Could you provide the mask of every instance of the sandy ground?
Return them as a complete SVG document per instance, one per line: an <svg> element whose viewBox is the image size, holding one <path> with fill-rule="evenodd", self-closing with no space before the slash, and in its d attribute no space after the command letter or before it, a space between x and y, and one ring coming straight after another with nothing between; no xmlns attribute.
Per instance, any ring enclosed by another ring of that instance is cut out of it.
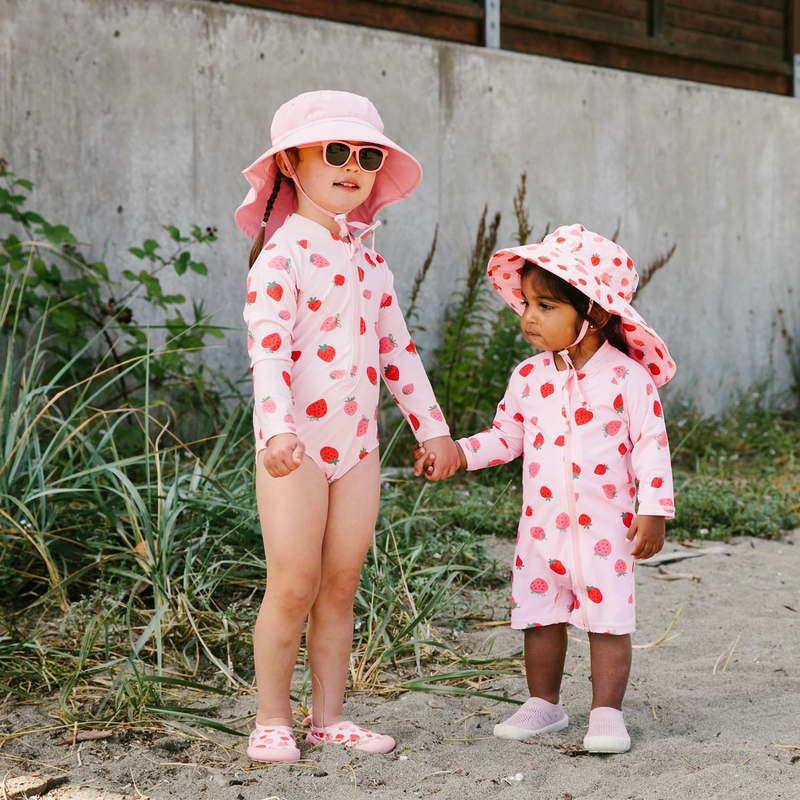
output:
<svg viewBox="0 0 800 800"><path fill-rule="evenodd" d="M728 547L729 554L715 553L665 566L669 571L694 574L702 580L655 580L656 567L637 568L638 629L633 642L641 646L660 639L679 608L683 609L671 633L680 634L659 646L636 648L625 713L633 744L628 755L590 756L579 752L588 719L590 694L588 646L579 632L571 639L562 696L571 721L566 731L522 744L491 738L492 725L514 711L511 704L448 695L406 694L390 700L362 695L350 695L346 709L353 718L396 736L398 749L388 757L365 754L334 747L303 748L303 760L295 765L254 766L243 756L179 735L147 738L130 732L75 748L55 746L49 733L6 740L0 751L8 798L14 777L39 772L63 781L58 787L28 796L62 800L116 800L146 797L156 800L253 800L322 797L331 800L364 797L471 800L486 797L555 800L697 798L800 798L800 530L776 542L740 538ZM505 628L464 631L465 646L485 653L491 638L494 655L520 649L522 636ZM3 731L53 723L40 707L18 705L4 709ZM223 704L221 717L238 718L254 711L254 697L239 697ZM523 676L494 684L494 690L525 699ZM495 542L494 554L504 556L510 543ZM497 592L498 609L507 607L506 592ZM678 545L668 544L666 550L684 550Z"/></svg>

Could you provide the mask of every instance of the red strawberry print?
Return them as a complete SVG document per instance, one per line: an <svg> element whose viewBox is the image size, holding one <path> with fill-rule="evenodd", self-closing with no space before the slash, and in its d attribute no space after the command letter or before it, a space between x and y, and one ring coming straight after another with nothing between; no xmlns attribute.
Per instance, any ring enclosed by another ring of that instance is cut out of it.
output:
<svg viewBox="0 0 800 800"><path fill-rule="evenodd" d="M562 562L557 559L548 561L550 567L556 574L561 575L566 575L566 570Z"/></svg>
<svg viewBox="0 0 800 800"><path fill-rule="evenodd" d="M544 529L540 527L531 527L530 532L531 537L536 540L541 541L546 539L546 535Z"/></svg>
<svg viewBox="0 0 800 800"><path fill-rule="evenodd" d="M336 354L335 348L326 344L324 344L320 346L319 345L317 353L318 357L325 362L329 363L332 361Z"/></svg>
<svg viewBox="0 0 800 800"><path fill-rule="evenodd" d="M513 419L519 423L523 423L524 422L524 418L522 414L518 412L514 415Z"/></svg>
<svg viewBox="0 0 800 800"><path fill-rule="evenodd" d="M516 555L515 566L518 570L524 567L524 563L519 555Z"/></svg>
<svg viewBox="0 0 800 800"><path fill-rule="evenodd" d="M592 412L585 408L578 408L575 413L574 417L577 425L584 425L591 421L594 416Z"/></svg>
<svg viewBox="0 0 800 800"><path fill-rule="evenodd" d="M646 392L647 396L651 396L653 392L653 388L652 384L647 384L646 388Z"/></svg>
<svg viewBox="0 0 800 800"><path fill-rule="evenodd" d="M514 599L514 598L512 594L511 601L511 608L512 612L515 609L519 607L519 606Z"/></svg>
<svg viewBox="0 0 800 800"><path fill-rule="evenodd" d="M543 398L546 398L554 393L554 385L549 381L540 386L540 391Z"/></svg>
<svg viewBox="0 0 800 800"><path fill-rule="evenodd" d="M307 249L308 243L306 239L301 239L303 240L298 240L297 243L301 248L306 249Z"/></svg>
<svg viewBox="0 0 800 800"><path fill-rule="evenodd" d="M563 435L559 435L554 441L554 444L561 447L565 446L565 438Z"/></svg>
<svg viewBox="0 0 800 800"><path fill-rule="evenodd" d="M661 488L663 484L663 480L662 477L654 477L651 482L651 487L654 488Z"/></svg>
<svg viewBox="0 0 800 800"><path fill-rule="evenodd" d="M320 454L321 460L325 463L336 465L338 463L339 455L338 451L334 448L330 446L321 447Z"/></svg>
<svg viewBox="0 0 800 800"><path fill-rule="evenodd" d="M399 370L396 366L388 365L384 370L384 374L387 380L395 381L399 379L400 375Z"/></svg>
<svg viewBox="0 0 800 800"><path fill-rule="evenodd" d="M381 298L380 305L381 308L385 308L390 306L392 302L392 296L386 293L383 293Z"/></svg>
<svg viewBox="0 0 800 800"><path fill-rule="evenodd" d="M345 374L345 370L335 370L330 373L330 378L333 380L340 380L344 378Z"/></svg>
<svg viewBox="0 0 800 800"><path fill-rule="evenodd" d="M282 341L280 335L277 333L272 333L262 339L261 345L265 350L276 351L280 348Z"/></svg>
<svg viewBox="0 0 800 800"><path fill-rule="evenodd" d="M573 479L578 479L581 473L581 469L578 465L573 462L572 467Z"/></svg>
<svg viewBox="0 0 800 800"><path fill-rule="evenodd" d="M662 408L660 403L656 400L653 407L654 413L656 417L662 417Z"/></svg>
<svg viewBox="0 0 800 800"><path fill-rule="evenodd" d="M360 318L360 334L363 335L366 333L366 324L363 318Z"/></svg>
<svg viewBox="0 0 800 800"><path fill-rule="evenodd" d="M559 531L564 532L570 525L570 517L566 513L562 513L557 516L556 521L556 526Z"/></svg>
<svg viewBox="0 0 800 800"><path fill-rule="evenodd" d="M363 447L359 452L359 460L361 460L367 456L368 454L367 450Z"/></svg>
<svg viewBox="0 0 800 800"><path fill-rule="evenodd" d="M390 352L398 345L391 334L389 336L385 336L380 338L379 343L379 353L384 354Z"/></svg>
<svg viewBox="0 0 800 800"><path fill-rule="evenodd" d="M612 553L612 548L610 542L606 539L600 539L596 544L594 548L594 554L605 560Z"/></svg>
<svg viewBox="0 0 800 800"><path fill-rule="evenodd" d="M439 422L443 422L444 418L438 406L434 406L429 409L430 415L435 421ZM506 462L500 461L497 463L504 463Z"/></svg>
<svg viewBox="0 0 800 800"><path fill-rule="evenodd" d="M268 264L268 268L284 270L289 272L291 268L291 259L288 259L282 256L276 256L271 259Z"/></svg>
<svg viewBox="0 0 800 800"><path fill-rule="evenodd" d="M600 476L605 475L608 469L608 464L598 464L594 470L594 474Z"/></svg>
<svg viewBox="0 0 800 800"><path fill-rule="evenodd" d="M374 267L375 263L371 257L369 253L365 253L364 256L367 263Z"/></svg>
<svg viewBox="0 0 800 800"><path fill-rule="evenodd" d="M624 380L628 374L628 370L623 366L618 366L613 368L614 373L620 380Z"/></svg>
<svg viewBox="0 0 800 800"><path fill-rule="evenodd" d="M534 479L538 474L540 470L541 466L538 462L532 462L529 466L529 472L531 479Z"/></svg>
<svg viewBox="0 0 800 800"><path fill-rule="evenodd" d="M348 397L344 405L344 410L347 415L352 416L356 413L358 406L357 402L354 397Z"/></svg>
<svg viewBox="0 0 800 800"><path fill-rule="evenodd" d="M600 258L598 254L595 254L591 256L591 262L594 267L598 266L600 262Z"/></svg>
<svg viewBox="0 0 800 800"><path fill-rule="evenodd" d="M589 600L597 604L601 603L603 599L602 593L599 589L595 587L587 586L586 589Z"/></svg>
<svg viewBox="0 0 800 800"><path fill-rule="evenodd" d="M613 402L613 407L616 412L620 414L624 414L624 408L622 395L618 394Z"/></svg>
<svg viewBox="0 0 800 800"><path fill-rule="evenodd" d="M301 356L302 355L302 351L291 351L291 359L293 362L297 362Z"/></svg>
<svg viewBox="0 0 800 800"><path fill-rule="evenodd" d="M592 520L589 516L585 514L581 514L578 519L579 524L586 529L590 528L592 524Z"/></svg>
<svg viewBox="0 0 800 800"><path fill-rule="evenodd" d="M659 504L663 507L669 509L673 509L674 505L672 498L659 498Z"/></svg>
<svg viewBox="0 0 800 800"><path fill-rule="evenodd" d="M373 386L377 384L378 379L377 372L372 366L366 368L366 373L369 380Z"/></svg>
<svg viewBox="0 0 800 800"><path fill-rule="evenodd" d="M330 265L330 262L322 256L318 254L312 254L310 257L310 261L315 267L320 268L324 268Z"/></svg>
<svg viewBox="0 0 800 800"><path fill-rule="evenodd" d="M420 425L420 423L416 416L412 414L409 414L409 421L415 431L419 429Z"/></svg>
<svg viewBox="0 0 800 800"><path fill-rule="evenodd" d="M321 301L314 297L307 301L308 309L315 313L321 306Z"/></svg>
<svg viewBox="0 0 800 800"><path fill-rule="evenodd" d="M289 311L284 309L285 310L280 310L278 313L279 318L285 321L288 321L291 317L291 315Z"/></svg>
<svg viewBox="0 0 800 800"><path fill-rule="evenodd" d="M533 370L533 364L525 364L520 370L519 374L523 377L527 377Z"/></svg>
<svg viewBox="0 0 800 800"><path fill-rule="evenodd" d="M627 573L627 566L625 560L619 559L615 562L614 569L616 573L617 573L618 577L624 577Z"/></svg>
<svg viewBox="0 0 800 800"><path fill-rule="evenodd" d="M530 587L530 591L535 594L544 595L548 590L548 584L541 578L537 578L531 582Z"/></svg>
<svg viewBox="0 0 800 800"><path fill-rule="evenodd" d="M357 267L359 279L359 282L363 282L365 275L364 271L361 267Z"/></svg>
<svg viewBox="0 0 800 800"><path fill-rule="evenodd" d="M612 484L604 484L602 488L606 497L609 499L614 499L616 495L617 491L617 487Z"/></svg>
<svg viewBox="0 0 800 800"><path fill-rule="evenodd" d="M410 340L408 345L406 346L405 350L413 355L417 355L417 349L413 341L414 340Z"/></svg>
<svg viewBox="0 0 800 800"><path fill-rule="evenodd" d="M323 398L310 404L306 409L306 413L311 420L320 419L327 414L327 403Z"/></svg>
<svg viewBox="0 0 800 800"><path fill-rule="evenodd" d="M533 445L535 449L540 450L544 443L544 439L543 435L540 431L535 438Z"/></svg>
<svg viewBox="0 0 800 800"><path fill-rule="evenodd" d="M289 388L291 388L291 376L288 372L284 371L282 373L282 377L284 381Z"/></svg>
<svg viewBox="0 0 800 800"><path fill-rule="evenodd" d="M266 413L274 413L277 409L277 405L275 401L268 395L262 402L261 406L262 410Z"/></svg>
<svg viewBox="0 0 800 800"><path fill-rule="evenodd" d="M654 436L657 446L658 450L668 447L668 441L666 432L662 432L655 437Z"/></svg>
<svg viewBox="0 0 800 800"><path fill-rule="evenodd" d="M507 463L501 459L494 459L489 462L488 466L498 466Z"/></svg>
<svg viewBox="0 0 800 800"><path fill-rule="evenodd" d="M630 528L634 518L633 512L627 512L620 515L625 528Z"/></svg>
<svg viewBox="0 0 800 800"><path fill-rule="evenodd" d="M247 296L246 300L247 304L252 304L256 301L257 297L257 293L256 291L252 291L247 294Z"/></svg>
<svg viewBox="0 0 800 800"><path fill-rule="evenodd" d="M366 417L362 416L361 420L358 422L356 436L361 437L367 433L369 421Z"/></svg>
<svg viewBox="0 0 800 800"><path fill-rule="evenodd" d="M661 371L657 364L652 363L647 365L647 369L649 370L651 374L655 376L659 375Z"/></svg>
<svg viewBox="0 0 800 800"><path fill-rule="evenodd" d="M604 436L607 437L616 435L620 431L622 427L622 422L616 420L603 425Z"/></svg>
<svg viewBox="0 0 800 800"><path fill-rule="evenodd" d="M526 516L532 516L533 512L532 508L528 505L525 508L524 512Z"/></svg>
<svg viewBox="0 0 800 800"><path fill-rule="evenodd" d="M336 274L333 279L334 286L340 287L344 285L345 281L345 276L340 274Z"/></svg>
<svg viewBox="0 0 800 800"><path fill-rule="evenodd" d="M552 500L552 491L546 486L542 486L540 489L540 495L547 501Z"/></svg>
<svg viewBox="0 0 800 800"><path fill-rule="evenodd" d="M621 443L618 448L618 450L621 455L625 455L628 451L627 445L625 443Z"/></svg>
<svg viewBox="0 0 800 800"><path fill-rule="evenodd" d="M280 301L283 295L283 287L279 284L275 282L270 282L267 286L266 292L268 296L272 299L276 301Z"/></svg>
<svg viewBox="0 0 800 800"><path fill-rule="evenodd" d="M247 340L246 342L247 346L247 350L250 351L254 345L254 337L252 333L253 332L248 331L247 334Z"/></svg>

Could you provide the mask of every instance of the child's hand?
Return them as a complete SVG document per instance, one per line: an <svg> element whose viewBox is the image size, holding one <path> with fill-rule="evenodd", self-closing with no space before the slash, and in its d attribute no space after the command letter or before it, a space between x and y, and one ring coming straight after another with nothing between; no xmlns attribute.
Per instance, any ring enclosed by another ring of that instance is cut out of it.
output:
<svg viewBox="0 0 800 800"><path fill-rule="evenodd" d="M665 541L665 518L661 516L638 515L634 518L625 540L629 542L636 540L631 555L637 560L649 558L661 550Z"/></svg>
<svg viewBox="0 0 800 800"><path fill-rule="evenodd" d="M461 468L466 468L466 460L460 447L448 436L436 437L418 445L414 452L415 466L415 475L424 474L428 480L437 481L451 477Z"/></svg>
<svg viewBox="0 0 800 800"><path fill-rule="evenodd" d="M284 477L299 467L302 463L305 450L305 446L295 434L287 433L273 436L268 440L264 463L270 475L274 478Z"/></svg>

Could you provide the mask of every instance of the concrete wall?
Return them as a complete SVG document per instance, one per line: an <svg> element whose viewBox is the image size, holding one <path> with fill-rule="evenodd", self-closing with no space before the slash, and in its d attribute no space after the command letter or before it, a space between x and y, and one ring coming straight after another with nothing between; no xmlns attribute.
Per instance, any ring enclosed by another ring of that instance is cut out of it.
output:
<svg viewBox="0 0 800 800"><path fill-rule="evenodd" d="M168 287L206 298L220 323L240 329L248 243L231 218L247 187L239 172L269 146L269 125L276 106L295 94L317 88L347 89L371 97L382 113L388 134L420 159L426 178L414 197L384 211L378 246L394 269L401 294L407 293L439 223L439 246L423 300L424 321L435 323L463 271L483 205L503 212L500 244L513 242L512 198L521 172L528 173L530 215L540 236L544 226L576 221L611 236L620 221L619 240L641 268L677 241L676 256L643 291L637 307L667 341L680 369L674 388L714 411L722 407L734 389L774 372L783 388L792 378L776 319L780 307L800 334L800 102L794 99L594 68L555 60L475 48L198 0L0 0L0 156L36 183L35 204L49 219L66 221L81 239L116 250L121 261L135 262L123 249L159 231L160 223L216 225L221 239L207 254L211 278L168 279ZM211 360L232 375L246 367L243 337L236 335Z"/></svg>

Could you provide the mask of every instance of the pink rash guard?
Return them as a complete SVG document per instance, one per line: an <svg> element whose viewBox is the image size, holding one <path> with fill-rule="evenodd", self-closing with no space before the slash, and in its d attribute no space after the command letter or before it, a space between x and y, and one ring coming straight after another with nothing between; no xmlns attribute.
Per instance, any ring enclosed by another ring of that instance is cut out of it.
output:
<svg viewBox="0 0 800 800"><path fill-rule="evenodd" d="M674 509L670 455L661 405L652 378L641 365L606 342L577 373L577 386L564 387L570 371L557 371L552 353L542 353L516 366L491 429L459 441L471 470L502 463L523 455L523 509L517 537L512 583L512 629L568 622L588 632L626 634L635 630L633 542L624 541L634 516L638 482L638 514L672 518ZM588 405L581 406L578 390Z"/></svg>
<svg viewBox="0 0 800 800"><path fill-rule="evenodd" d="M329 482L338 479L378 445L377 418L380 373L420 442L450 433L408 331L393 288L393 276L381 256L365 248L361 237L353 248L315 222L295 213L273 234L251 269L247 279L247 304L244 310L255 397L254 428L257 456L271 437L283 433L296 433Z"/></svg>

